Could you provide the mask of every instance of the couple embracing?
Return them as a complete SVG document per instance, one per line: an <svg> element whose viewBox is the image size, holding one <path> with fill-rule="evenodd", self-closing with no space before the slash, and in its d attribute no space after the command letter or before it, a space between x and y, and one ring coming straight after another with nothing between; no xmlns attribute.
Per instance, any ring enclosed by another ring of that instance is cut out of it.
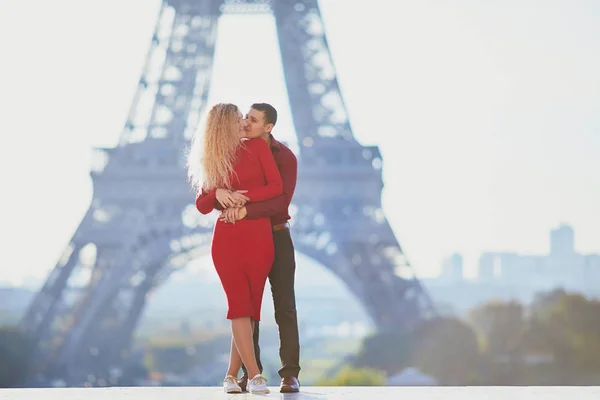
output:
<svg viewBox="0 0 600 400"><path fill-rule="evenodd" d="M268 393L267 380L262 374L258 341L263 291L268 277L272 290L276 321L279 329L281 368L279 372L281 379L280 392L285 393L299 392L299 356L300 350L294 288L295 264L294 249L289 229L289 206L295 189L297 176L297 159L289 148L275 139L271 132L277 121L277 110L266 102L253 104L245 117L235 105L220 103L210 110L204 131L198 131L192 140L192 148L188 162L189 178L197 193L196 208L203 214L211 213L215 209L221 211L213 232L211 252L214 265L226 295L228 306L227 319L231 320L232 337L229 367L223 382L224 390L228 393L247 391L251 393ZM242 378L238 379L240 368L243 372Z"/></svg>

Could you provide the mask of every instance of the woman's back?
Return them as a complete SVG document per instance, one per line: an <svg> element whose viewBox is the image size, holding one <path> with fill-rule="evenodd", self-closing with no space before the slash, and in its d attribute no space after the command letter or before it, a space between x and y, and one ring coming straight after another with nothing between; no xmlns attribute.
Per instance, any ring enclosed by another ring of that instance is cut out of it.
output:
<svg viewBox="0 0 600 400"><path fill-rule="evenodd" d="M266 143L263 139L253 139L245 140L237 153L234 168L234 173L231 178L232 190L246 190L267 185L267 179L260 159L261 149Z"/></svg>
<svg viewBox="0 0 600 400"><path fill-rule="evenodd" d="M250 202L258 202L279 196L283 193L283 186L281 177L272 153L267 142L261 139L256 138L245 141L243 145L237 150L234 165L234 171L231 177L231 185L233 190L245 190L244 195L248 198ZM214 208L216 200L216 187L210 190L202 189L196 200L197 209L204 214L210 213Z"/></svg>
<svg viewBox="0 0 600 400"><path fill-rule="evenodd" d="M265 140L257 138L245 140L236 155L236 160L234 166L234 173L231 178L232 190L248 190L245 194L252 202L261 201L278 196L283 192L283 187L281 177L268 143Z"/></svg>

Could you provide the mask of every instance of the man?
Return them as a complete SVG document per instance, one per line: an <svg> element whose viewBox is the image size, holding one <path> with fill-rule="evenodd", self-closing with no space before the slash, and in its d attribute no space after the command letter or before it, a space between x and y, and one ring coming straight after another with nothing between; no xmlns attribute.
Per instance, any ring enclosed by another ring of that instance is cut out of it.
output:
<svg viewBox="0 0 600 400"><path fill-rule="evenodd" d="M246 138L261 138L269 144L283 181L283 194L276 198L261 202L247 204L241 207L234 206L236 194L222 190L217 197L224 200L221 204L228 208L222 211L220 219L233 223L243 218L252 219L270 217L273 228L273 236L275 252L275 258L269 277L275 309L275 319L279 329L280 345L280 357L283 367L278 371L281 377L280 392L285 393L292 393L300 391L298 377L300 370L299 362L300 350L294 287L295 273L295 259L294 248L288 224L290 217L288 209L296 186L297 174L297 159L289 148L275 139L271 132L277 121L277 110L267 103L254 103L246 115L247 129ZM261 373L263 369L260 361L259 334L259 323L255 322L254 341L256 357ZM246 392L248 378L247 371L243 365L244 374L238 385Z"/></svg>

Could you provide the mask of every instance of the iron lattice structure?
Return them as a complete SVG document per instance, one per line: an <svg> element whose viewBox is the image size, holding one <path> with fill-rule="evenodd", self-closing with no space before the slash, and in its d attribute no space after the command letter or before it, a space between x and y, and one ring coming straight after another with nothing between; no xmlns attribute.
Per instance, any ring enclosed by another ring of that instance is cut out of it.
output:
<svg viewBox="0 0 600 400"><path fill-rule="evenodd" d="M362 303L379 329L409 329L434 312L428 296L414 275L381 209L382 159L377 147L360 145L354 137L331 59L317 0L164 0L139 84L119 145L109 149L96 149L92 173L94 192L92 203L63 255L30 306L21 325L37 342L38 357L50 370L59 371L72 384L80 384L92 376L96 385L128 356L133 334L149 294L175 270L209 249L215 215L203 216L195 210L194 195L187 183L183 154L207 104L219 16L225 12L271 12L275 18L286 84L299 146L299 180L292 207L292 229L296 250L316 260L336 274Z"/></svg>

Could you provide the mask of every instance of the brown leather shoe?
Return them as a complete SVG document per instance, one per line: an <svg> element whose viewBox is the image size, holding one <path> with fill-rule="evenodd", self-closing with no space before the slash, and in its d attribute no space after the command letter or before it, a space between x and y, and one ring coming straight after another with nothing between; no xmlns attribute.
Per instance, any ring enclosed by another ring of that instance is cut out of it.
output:
<svg viewBox="0 0 600 400"><path fill-rule="evenodd" d="M238 384L243 392L247 392L248 376L244 374L241 379L238 380Z"/></svg>
<svg viewBox="0 0 600 400"><path fill-rule="evenodd" d="M294 393L299 392L299 388L300 386L299 382L297 378L292 376L293 377L286 377L282 378L280 388L280 392L283 393Z"/></svg>

